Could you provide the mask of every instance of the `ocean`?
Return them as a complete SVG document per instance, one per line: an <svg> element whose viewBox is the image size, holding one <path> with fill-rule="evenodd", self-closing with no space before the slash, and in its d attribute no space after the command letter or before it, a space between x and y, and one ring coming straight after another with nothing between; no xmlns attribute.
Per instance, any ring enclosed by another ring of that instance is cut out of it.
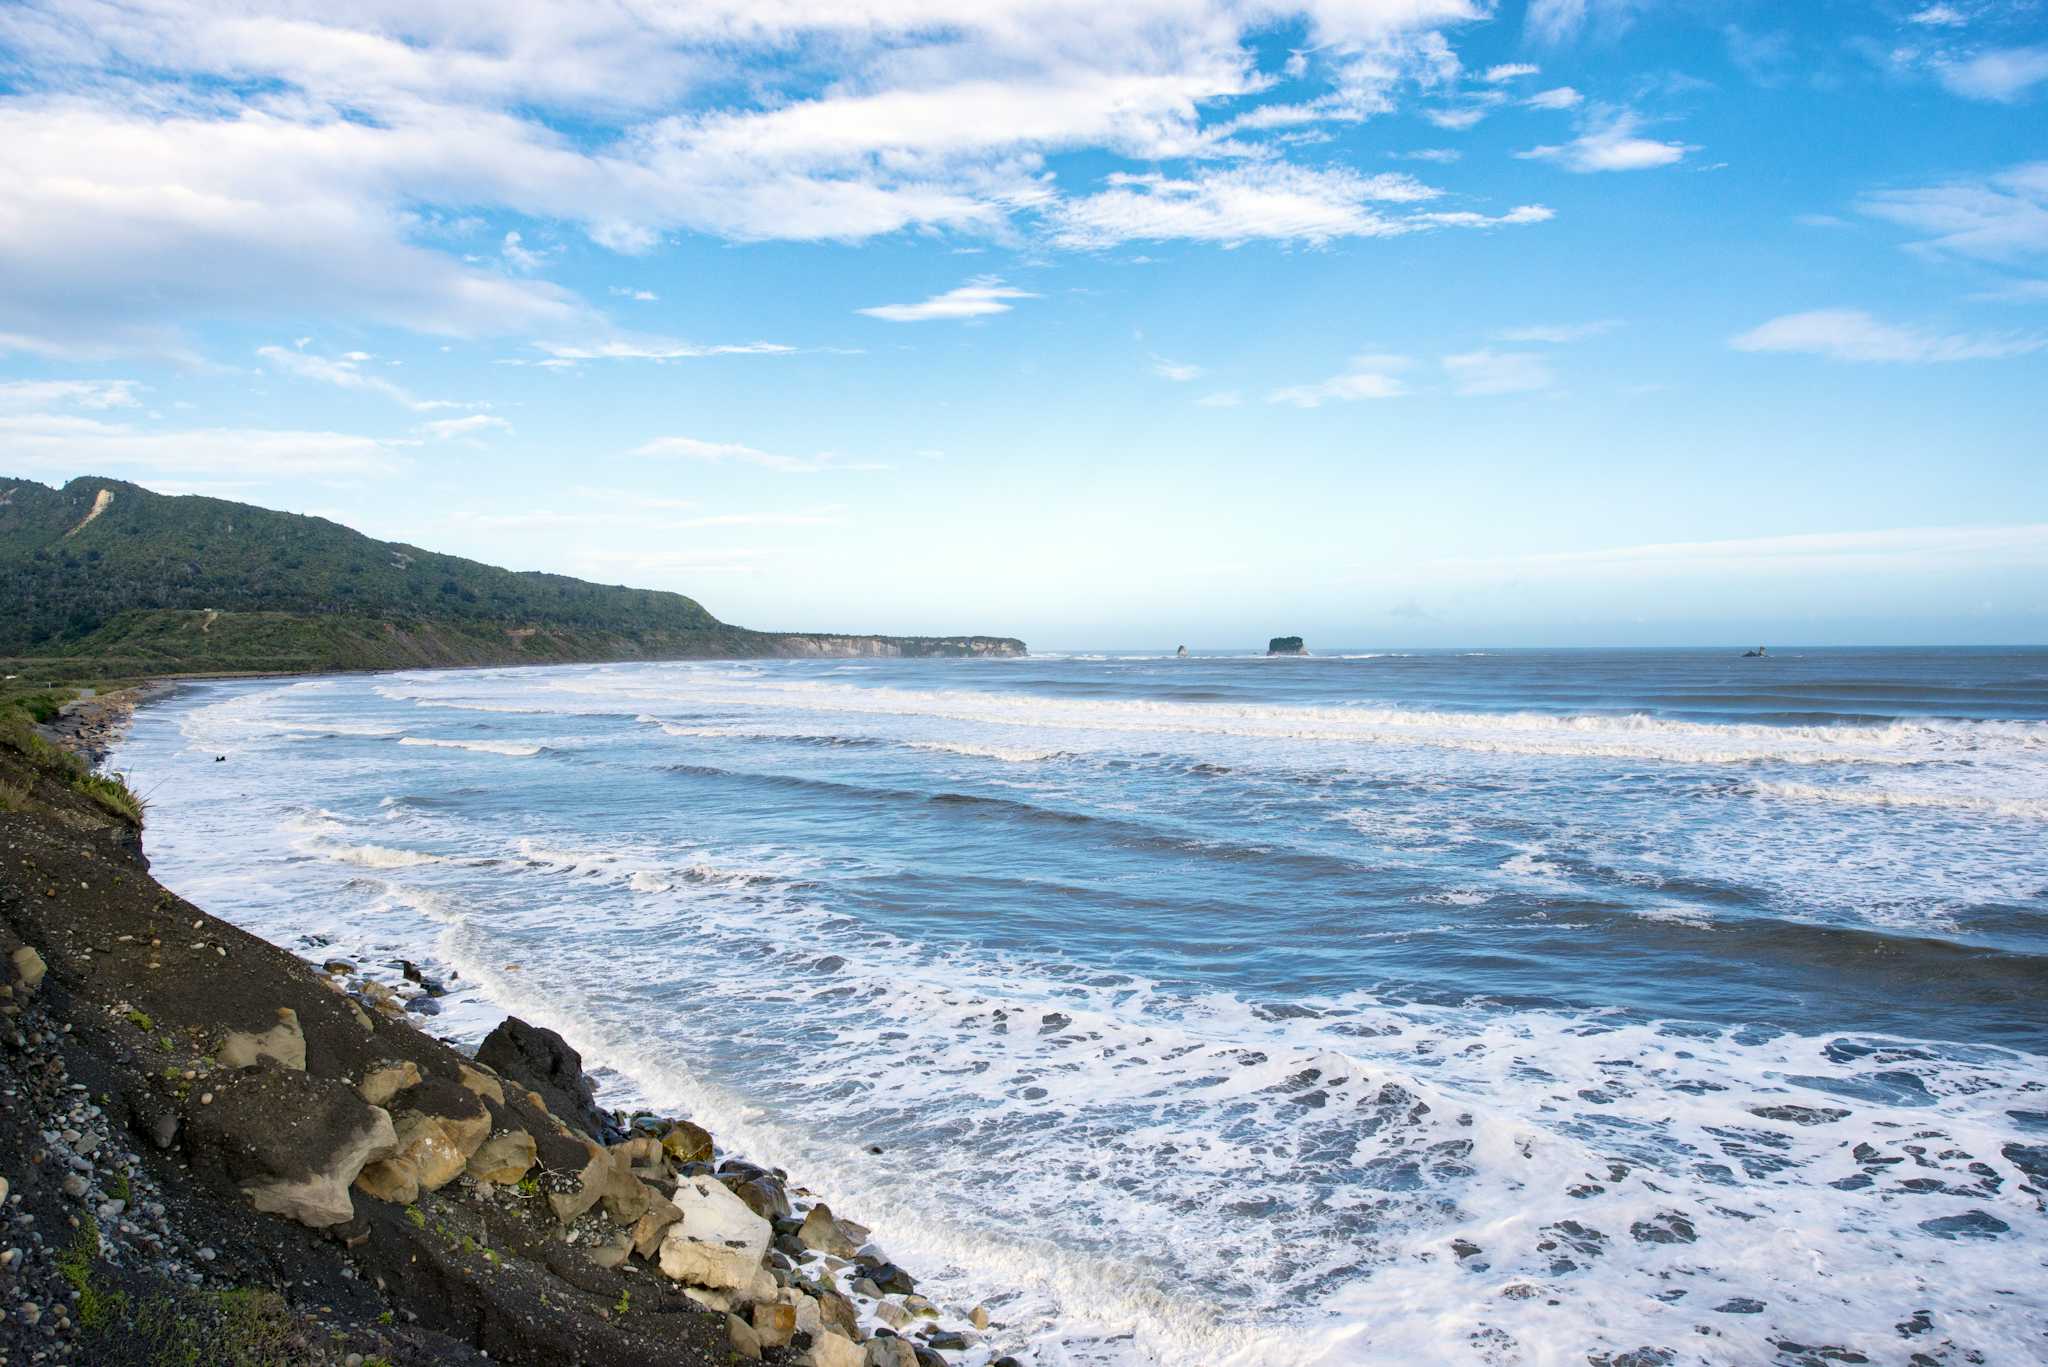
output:
<svg viewBox="0 0 2048 1367"><path fill-rule="evenodd" d="M152 803L145 844L160 880L209 910L315 959L353 957L395 982L401 957L451 981L432 1031L473 1043L507 1010L564 1032L599 1070L601 1102L684 1113L858 1219L945 1304L987 1303L1001 1328L990 1347L1042 1364L2015 1363L2048 1357L2048 650L1382 651L1288 658L1100 653L989 660L634 664L203 683L144 708L112 761Z"/></svg>

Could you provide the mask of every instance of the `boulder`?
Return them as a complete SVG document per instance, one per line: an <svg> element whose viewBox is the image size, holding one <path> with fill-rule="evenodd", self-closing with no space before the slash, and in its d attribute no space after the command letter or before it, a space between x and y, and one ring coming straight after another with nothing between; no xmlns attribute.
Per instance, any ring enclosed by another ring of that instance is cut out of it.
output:
<svg viewBox="0 0 2048 1367"><path fill-rule="evenodd" d="M1292 655L1299 656L1308 654L1302 636L1283 636L1270 638L1267 653L1270 656Z"/></svg>
<svg viewBox="0 0 2048 1367"><path fill-rule="evenodd" d="M792 1212L789 1200L781 1183L771 1176L765 1175L749 1177L731 1175L720 1177L721 1182L756 1214L771 1222L791 1217Z"/></svg>
<svg viewBox="0 0 2048 1367"><path fill-rule="evenodd" d="M768 1246L772 1228L715 1179L699 1176L681 1181L672 1200L682 1218L665 1232L660 1255L661 1272L674 1280L713 1290L751 1288Z"/></svg>
<svg viewBox="0 0 2048 1367"><path fill-rule="evenodd" d="M265 1032L229 1032L215 1054L219 1062L229 1068L246 1068L267 1060L289 1069L304 1071L306 1064L305 1040L295 1011L288 1007L278 1007L276 1011L277 1024Z"/></svg>
<svg viewBox="0 0 2048 1367"><path fill-rule="evenodd" d="M540 1095L546 1110L602 1142L625 1137L609 1117L594 1104L594 1086L583 1072L581 1055L558 1034L509 1016L484 1039L475 1056L477 1064L492 1070L499 1078Z"/></svg>
<svg viewBox="0 0 2048 1367"><path fill-rule="evenodd" d="M430 1078L395 1096L391 1105L395 1124L403 1131L407 1115L416 1114L436 1120L465 1162L491 1134L493 1126L490 1113L482 1097L462 1086L439 1078Z"/></svg>
<svg viewBox="0 0 2048 1367"><path fill-rule="evenodd" d="M197 1171L221 1177L239 1188L260 1211L280 1214L316 1229L343 1223L355 1216L349 1190L366 1165L395 1153L398 1141L389 1113L368 1105L341 1081L281 1068L235 1074L220 1083L213 1102L191 1108L184 1124L184 1143Z"/></svg>
<svg viewBox="0 0 2048 1367"><path fill-rule="evenodd" d="M37 950L31 946L23 945L12 952L10 960L24 992L32 994L40 988L47 971L47 966Z"/></svg>
<svg viewBox="0 0 2048 1367"><path fill-rule="evenodd" d="M605 1212L617 1225L631 1225L662 1200L661 1194L645 1183L635 1174L627 1155L615 1148L608 1151L607 1168L601 1199Z"/></svg>
<svg viewBox="0 0 2048 1367"><path fill-rule="evenodd" d="M682 1219L682 1213L671 1201L661 1201L650 1207L635 1223L631 1232L634 1252L644 1260L656 1257L667 1229Z"/></svg>
<svg viewBox="0 0 2048 1367"><path fill-rule="evenodd" d="M662 1138L661 1143L672 1162L679 1165L694 1162L709 1162L713 1153L713 1140L709 1132L691 1122L681 1121L672 1126Z"/></svg>
<svg viewBox="0 0 2048 1367"><path fill-rule="evenodd" d="M461 1085L480 1096L503 1106L506 1100L502 1083L491 1073L468 1064L458 1064L458 1074Z"/></svg>
<svg viewBox="0 0 2048 1367"><path fill-rule="evenodd" d="M795 1359L798 1367L866 1367L868 1359L862 1347L852 1339L831 1330L824 1330L814 1337L810 1347Z"/></svg>
<svg viewBox="0 0 2048 1367"><path fill-rule="evenodd" d="M781 1348L791 1341L797 1330L797 1315L795 1306L777 1301L759 1301L753 1306L751 1325L761 1347L765 1349Z"/></svg>
<svg viewBox="0 0 2048 1367"><path fill-rule="evenodd" d="M416 1064L409 1060L382 1062L368 1071L358 1086L358 1094L368 1105L385 1106L400 1092L417 1085L422 1079Z"/></svg>
<svg viewBox="0 0 2048 1367"><path fill-rule="evenodd" d="M512 1185L524 1178L536 1161L537 1147L531 1135L522 1130L508 1130L497 1133L478 1147L468 1160L466 1171L474 1180L502 1185Z"/></svg>
<svg viewBox="0 0 2048 1367"><path fill-rule="evenodd" d="M865 1346L865 1367L919 1367L919 1361L914 1347L905 1339L894 1337L879 1337L867 1342Z"/></svg>
<svg viewBox="0 0 2048 1367"><path fill-rule="evenodd" d="M820 1201L807 1214L795 1237L808 1250L842 1258L852 1258L858 1251L860 1246L833 1216L829 1206Z"/></svg>
<svg viewBox="0 0 2048 1367"><path fill-rule="evenodd" d="M552 1164L545 1182L548 1202L559 1223L567 1225L602 1200L610 1183L612 1164L607 1151L593 1141L585 1140L583 1144L584 1165L579 1169L555 1168Z"/></svg>
<svg viewBox="0 0 2048 1367"><path fill-rule="evenodd" d="M734 1353L745 1360L761 1360L763 1346L751 1324L736 1314L728 1314L727 1319L729 1336Z"/></svg>

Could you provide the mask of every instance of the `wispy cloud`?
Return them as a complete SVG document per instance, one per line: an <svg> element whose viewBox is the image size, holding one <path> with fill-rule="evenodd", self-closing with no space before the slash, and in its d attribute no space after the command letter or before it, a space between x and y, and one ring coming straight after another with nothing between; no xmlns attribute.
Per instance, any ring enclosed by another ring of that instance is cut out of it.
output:
<svg viewBox="0 0 2048 1367"><path fill-rule="evenodd" d="M1316 408L1328 403L1397 398L1409 393L1407 387L1398 375L1412 364L1407 357L1387 354L1362 354L1353 358L1343 372L1321 381L1276 389L1269 394L1267 402L1303 408Z"/></svg>
<svg viewBox="0 0 2048 1367"><path fill-rule="evenodd" d="M1242 393L1236 390L1214 391L1203 395L1195 401L1198 406L1214 408L1240 407L1244 402Z"/></svg>
<svg viewBox="0 0 2048 1367"><path fill-rule="evenodd" d="M1151 372L1161 378L1178 383L1192 382L1207 373L1204 368L1198 365L1176 362L1155 355L1151 359Z"/></svg>
<svg viewBox="0 0 2048 1367"><path fill-rule="evenodd" d="M1621 321L1615 318L1581 323L1554 325L1530 325L1503 329L1492 334L1496 341L1520 344L1567 344L1610 332L1622 326Z"/></svg>
<svg viewBox="0 0 2048 1367"><path fill-rule="evenodd" d="M299 476L354 476L387 474L400 465L391 445L373 438L326 431L248 428L155 429L76 416L41 413L0 417L0 445L11 461L32 470L54 470L66 473L143 471L195 476L246 474L271 479Z"/></svg>
<svg viewBox="0 0 2048 1367"><path fill-rule="evenodd" d="M769 452L739 443L707 441L685 436L669 436L651 440L633 449L629 454L645 458L682 459L714 464L729 463L748 464L783 473L817 473L829 470L868 472L888 470L889 465L873 462L847 462L830 452L808 457L796 457Z"/></svg>
<svg viewBox="0 0 2048 1367"><path fill-rule="evenodd" d="M2048 346L2048 335L2015 333L1995 334L1942 333L1920 327L1885 322L1862 310L1826 309L1782 316L1732 338L1729 344L1739 351L1811 354L1842 362L1922 364L2005 358L2037 352Z"/></svg>
<svg viewBox="0 0 2048 1367"><path fill-rule="evenodd" d="M73 407L96 410L136 406L139 401L136 394L138 383L130 380L18 380L0 382L0 411L62 407Z"/></svg>
<svg viewBox="0 0 2048 1367"><path fill-rule="evenodd" d="M1560 86L1533 94L1523 101L1526 106L1542 110L1563 110L1575 107L1582 103L1584 97L1571 86Z"/></svg>
<svg viewBox="0 0 2048 1367"><path fill-rule="evenodd" d="M1859 212L1929 235L1914 245L1923 252L2008 263L2048 253L2048 160L2014 166L1982 178L1960 179L1928 187L1875 191L1857 199Z"/></svg>
<svg viewBox="0 0 2048 1367"><path fill-rule="evenodd" d="M256 354L274 368L295 378L381 396L417 412L475 407L479 405L454 401L420 399L393 381L364 369L364 364L374 358L363 352L346 353L339 357L328 357L306 352L297 348L271 345L258 348Z"/></svg>
<svg viewBox="0 0 2048 1367"><path fill-rule="evenodd" d="M1539 74L1541 68L1535 64L1521 63L1506 63L1490 67L1479 78L1488 84L1499 84L1515 80L1521 77Z"/></svg>
<svg viewBox="0 0 2048 1367"><path fill-rule="evenodd" d="M980 318L1012 311L1016 300L1040 298L1038 294L1008 285L996 277L982 277L917 303L879 305L856 310L861 314L893 322L915 322Z"/></svg>
<svg viewBox="0 0 2048 1367"><path fill-rule="evenodd" d="M1968 17L1954 6L1946 3L1937 3L1928 5L1908 16L1907 22L1915 25L1934 27L1960 27L1968 23Z"/></svg>
<svg viewBox="0 0 2048 1367"><path fill-rule="evenodd" d="M1937 72L1942 84L1953 93L1972 99L2001 103L2015 103L2034 87L2048 80L2048 44L2038 46L1991 49L1962 60L1938 64Z"/></svg>
<svg viewBox="0 0 2048 1367"><path fill-rule="evenodd" d="M1458 394L1466 396L1491 396L1544 391L1553 387L1555 378L1547 363L1540 356L1524 353L1502 352L1483 348L1472 352L1445 356L1442 363Z"/></svg>
<svg viewBox="0 0 2048 1367"><path fill-rule="evenodd" d="M1554 161L1573 172L1581 174L1646 170L1675 164L1695 148L1675 141L1662 141L1637 135L1642 120L1632 112L1606 112L1594 120L1588 130L1567 144L1538 146L1515 154L1518 158Z"/></svg>
<svg viewBox="0 0 2048 1367"><path fill-rule="evenodd" d="M658 302L659 295L647 289L621 286L611 286L607 292L612 296L628 299L638 302Z"/></svg>
<svg viewBox="0 0 2048 1367"><path fill-rule="evenodd" d="M512 432L512 425L502 418L486 414L473 414L468 416L432 421L422 424L419 431L438 440L449 440L459 438L477 438L487 432Z"/></svg>
<svg viewBox="0 0 2048 1367"><path fill-rule="evenodd" d="M599 341L572 343L540 341L532 345L556 361L577 362L600 360L642 360L663 361L737 355L783 355L796 353L797 348L784 344L765 342L726 344L700 344L659 337L619 337Z"/></svg>

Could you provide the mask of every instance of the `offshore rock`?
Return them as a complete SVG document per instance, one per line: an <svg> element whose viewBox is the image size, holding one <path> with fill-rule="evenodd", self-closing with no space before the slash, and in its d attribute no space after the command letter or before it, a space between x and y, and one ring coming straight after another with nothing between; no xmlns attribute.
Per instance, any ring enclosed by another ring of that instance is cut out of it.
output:
<svg viewBox="0 0 2048 1367"><path fill-rule="evenodd" d="M1269 639L1267 656L1304 656L1308 654L1302 636L1282 636Z"/></svg>

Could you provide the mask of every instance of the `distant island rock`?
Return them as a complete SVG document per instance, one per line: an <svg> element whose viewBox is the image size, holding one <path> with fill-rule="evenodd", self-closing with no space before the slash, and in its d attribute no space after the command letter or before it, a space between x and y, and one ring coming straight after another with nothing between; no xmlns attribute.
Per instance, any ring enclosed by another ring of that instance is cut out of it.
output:
<svg viewBox="0 0 2048 1367"><path fill-rule="evenodd" d="M1306 650L1302 636L1283 636L1270 638L1267 652L1267 656L1306 656L1310 652Z"/></svg>
<svg viewBox="0 0 2048 1367"><path fill-rule="evenodd" d="M1187 657L1189 653L1188 648L1184 645L1180 645L1176 652L1176 658L1183 658Z"/></svg>

